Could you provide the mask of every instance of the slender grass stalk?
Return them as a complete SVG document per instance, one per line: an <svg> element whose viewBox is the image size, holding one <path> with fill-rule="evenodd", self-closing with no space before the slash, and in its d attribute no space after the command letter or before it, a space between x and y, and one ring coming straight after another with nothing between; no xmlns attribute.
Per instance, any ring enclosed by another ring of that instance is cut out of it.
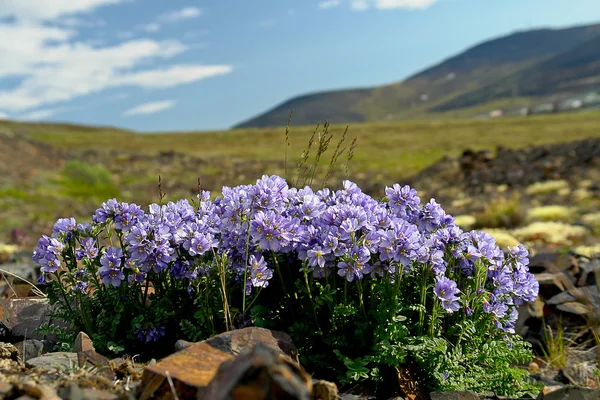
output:
<svg viewBox="0 0 600 400"><path fill-rule="evenodd" d="M353 159L357 145L357 137L354 137L353 141L351 143L347 156L345 167L345 175L348 176L349 166L351 160Z"/></svg>
<svg viewBox="0 0 600 400"><path fill-rule="evenodd" d="M348 129L348 126L346 126L341 138L338 142L335 150L333 154L326 174L321 186L321 188L324 188L327 182L331 176L335 168L335 166L340 155L342 155L347 149L341 147L345 141Z"/></svg>
<svg viewBox="0 0 600 400"><path fill-rule="evenodd" d="M284 163L285 179L287 180L289 179L288 172L288 167L287 163L288 159L288 150L290 145L289 136L291 122L294 111L292 110L289 116L288 122L286 126L285 135L285 150Z"/></svg>
<svg viewBox="0 0 600 400"><path fill-rule="evenodd" d="M47 295L40 290L35 284L24 278L18 275L4 269L0 268L0 272L1 272L8 275L18 279L28 284L32 287L32 290L37 296L42 297L47 297Z"/></svg>
<svg viewBox="0 0 600 400"><path fill-rule="evenodd" d="M301 154L297 169L297 176L295 186L297 187L299 184L302 170L306 163L309 157L310 152L319 128L321 124L317 124L317 125L310 138L307 147ZM304 182L306 182L306 176L305 174Z"/></svg>
<svg viewBox="0 0 600 400"><path fill-rule="evenodd" d="M316 310L313 299L309 283L306 265L305 265L303 269L304 279L307 291L308 296L310 301L312 311L315 322L320 334L322 335L323 333L321 328L317 317Z"/></svg>

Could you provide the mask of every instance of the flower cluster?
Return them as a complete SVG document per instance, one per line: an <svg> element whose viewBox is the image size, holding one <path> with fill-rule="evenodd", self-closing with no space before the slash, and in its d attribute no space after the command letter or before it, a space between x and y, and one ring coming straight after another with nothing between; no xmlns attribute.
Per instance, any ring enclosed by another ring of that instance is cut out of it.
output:
<svg viewBox="0 0 600 400"><path fill-rule="evenodd" d="M270 284L277 270L277 256L284 256L303 265L315 280L339 279L349 282L368 280L388 280L390 284L403 277L423 275L432 281L433 293L448 315L462 310L469 315L474 305L464 291L466 282L478 281L478 294L484 299L483 310L492 317L498 329L513 333L519 304L535 300L539 285L528 269L527 252L521 245L503 253L491 236L481 232L463 232L435 200L422 204L415 190L407 186L394 185L385 190L386 197L381 202L364 193L352 182L344 181L340 190L289 187L285 180L277 176L263 176L256 184L223 188L222 195L211 202L209 193L200 193L194 206L187 199L162 205L152 204L147 213L136 205L109 200L93 214L93 224L77 225L73 218L59 220L53 230L53 237L42 236L33 257L44 274L56 273L62 265L67 247L74 246L79 267L88 265L88 273L77 278L75 290L85 293L95 273L105 286L118 288L122 285L142 285L153 274L168 274L171 278L185 281L191 294L196 289L201 278L214 273L217 257L226 257L228 271L248 295L257 295ZM120 245L101 246L99 232L103 229L115 229ZM147 342L163 335L162 328L144 328L135 333Z"/></svg>

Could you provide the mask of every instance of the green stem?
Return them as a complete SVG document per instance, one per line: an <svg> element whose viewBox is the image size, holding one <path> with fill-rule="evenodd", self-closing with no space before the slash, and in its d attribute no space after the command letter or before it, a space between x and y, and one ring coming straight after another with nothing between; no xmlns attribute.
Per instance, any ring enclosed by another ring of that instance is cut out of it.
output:
<svg viewBox="0 0 600 400"><path fill-rule="evenodd" d="M308 279L307 269L306 265L303 269L304 276L305 280L305 283L313 314L314 319L320 335L323 335L322 330L319 323L316 312L316 310L313 299Z"/></svg>
<svg viewBox="0 0 600 400"><path fill-rule="evenodd" d="M422 307L419 311L419 334L422 335L423 331L426 306L426 295L427 283L429 272L427 265L423 265L423 269L422 273L423 277L421 285L421 290L420 303Z"/></svg>
<svg viewBox="0 0 600 400"><path fill-rule="evenodd" d="M362 280L359 280L358 282L359 300L360 306L365 320L368 320L367 314L365 308L363 300L363 293Z"/></svg>

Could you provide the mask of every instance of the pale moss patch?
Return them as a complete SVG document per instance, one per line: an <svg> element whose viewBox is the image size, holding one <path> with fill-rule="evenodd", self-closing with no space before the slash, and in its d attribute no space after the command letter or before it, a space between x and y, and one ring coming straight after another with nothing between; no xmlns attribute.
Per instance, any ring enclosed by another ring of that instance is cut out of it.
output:
<svg viewBox="0 0 600 400"><path fill-rule="evenodd" d="M573 199L578 202L581 202L592 198L593 197L593 193L586 188L579 188L581 189L576 189L573 193Z"/></svg>
<svg viewBox="0 0 600 400"><path fill-rule="evenodd" d="M537 207L530 209L527 214L527 220L531 222L532 221L557 221L568 222L573 220L575 216L575 210L564 206L556 205L545 206Z"/></svg>
<svg viewBox="0 0 600 400"><path fill-rule="evenodd" d="M19 248L19 247L15 245L9 244L0 243L0 261L4 261L12 255L18 252Z"/></svg>
<svg viewBox="0 0 600 400"><path fill-rule="evenodd" d="M597 245L593 246L580 246L576 247L573 251L577 254L584 256L588 258L593 258L600 254L600 245Z"/></svg>
<svg viewBox="0 0 600 400"><path fill-rule="evenodd" d="M594 231L594 233L600 235L600 212L594 212L596 213L591 213L583 215L581 219L583 223L591 227Z"/></svg>
<svg viewBox="0 0 600 400"><path fill-rule="evenodd" d="M570 225L562 222L546 221L538 221L530 224L522 228L516 229L512 233L517 239L523 242L534 243L543 243L553 245L571 245L580 241L588 235L589 231L585 227Z"/></svg>
<svg viewBox="0 0 600 400"><path fill-rule="evenodd" d="M569 189L569 183L565 180L549 180L551 181L537 182L531 185L526 188L526 193L529 195L534 195L556 193L565 189Z"/></svg>
<svg viewBox="0 0 600 400"><path fill-rule="evenodd" d="M510 246L511 247L517 246L521 244L519 240L509 233L508 231L500 229L483 229L482 231L488 234L494 238L497 244L500 248L504 249Z"/></svg>
<svg viewBox="0 0 600 400"><path fill-rule="evenodd" d="M459 215L455 217L455 224L464 230L471 230L473 226L474 226L476 222L476 218L474 216L470 215Z"/></svg>

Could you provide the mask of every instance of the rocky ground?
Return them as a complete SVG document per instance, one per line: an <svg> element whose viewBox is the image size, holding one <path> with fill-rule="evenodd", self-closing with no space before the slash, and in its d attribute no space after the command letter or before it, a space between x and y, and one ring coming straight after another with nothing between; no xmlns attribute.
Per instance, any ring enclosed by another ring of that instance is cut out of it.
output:
<svg viewBox="0 0 600 400"><path fill-rule="evenodd" d="M543 381L546 387L539 399L600 399L598 368L600 358L600 261L600 167L600 139L550 146L539 146L521 150L498 149L497 153L466 151L461 157L444 160L405 182L419 189L423 198L435 197L465 229L475 228L489 231L501 245L524 243L532 250L530 266L540 284L540 296L536 302L522 309L517 332L533 345L537 358L529 367L532 378ZM48 301L23 280L34 282L38 272L29 262L31 242L22 241L24 236L50 231L53 220L48 215L42 219L31 218L24 234L17 228L5 240L14 244L0 246L0 399L28 399L241 398L261 398L260 393L272 393L270 398L329 399L375 398L370 388L338 389L334 384L312 379L296 362L295 347L287 335L254 328L233 332L196 344L179 342L168 358L142 364L136 357L110 360L97 353L85 335L79 335L76 347L66 352L54 352L52 336L40 336L35 330L47 317ZM65 164L65 155L34 143L0 134L0 151L16 151L24 154L22 162L48 170L59 169ZM160 163L176 171L192 170L204 161L192 157L169 153L161 155ZM130 154L112 154L112 159L141 175L148 161ZM235 165L233 181L246 173L256 176L269 166ZM422 393L404 391L394 378L389 387L397 387L397 398L424 400ZM433 400L477 399L472 393L431 394ZM97 204L96 199L72 200L88 215ZM28 168L10 168L5 171L0 167L0 176L28 180L28 176L11 176ZM79 156L88 163L102 163L103 154L84 153ZM369 176L359 175L356 181L368 191L375 191ZM152 182L136 181L124 190L139 190L144 184L150 189ZM169 192L193 192L193 184L189 187L166 187ZM34 204L29 197L18 204ZM255 348L257 342L266 342L268 346ZM18 208L25 217L31 212ZM13 197L27 194L10 192ZM61 203L63 208L72 203Z"/></svg>

